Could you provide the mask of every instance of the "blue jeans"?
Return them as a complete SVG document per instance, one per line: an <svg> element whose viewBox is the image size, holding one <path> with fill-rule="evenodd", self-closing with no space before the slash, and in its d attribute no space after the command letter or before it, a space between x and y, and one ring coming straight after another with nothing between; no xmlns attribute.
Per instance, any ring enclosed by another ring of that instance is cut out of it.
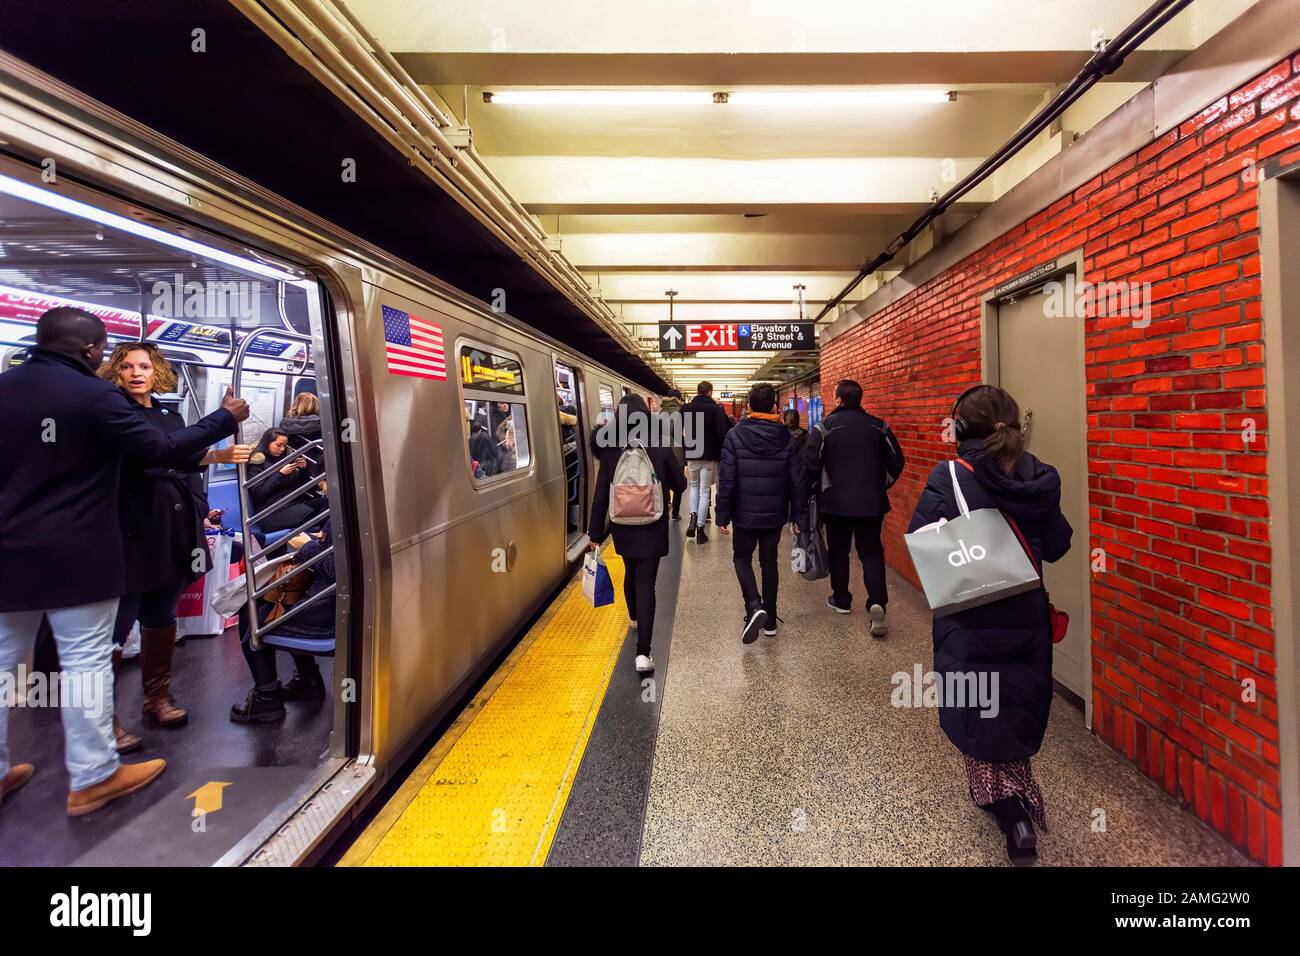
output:
<svg viewBox="0 0 1300 956"><path fill-rule="evenodd" d="M100 602L45 611L38 610L0 613L0 687L11 686L15 696L27 694L26 681L17 682L18 666L32 646L43 615L48 618L57 647L61 670L59 682L47 688L47 703L57 689L65 736L65 759L72 791L84 789L109 778L119 767L112 728L113 707L112 636L119 598L112 598ZM7 744L8 700L0 701L0 778L9 771L11 765Z"/></svg>
<svg viewBox="0 0 1300 956"><path fill-rule="evenodd" d="M708 520L712 485L716 477L718 463L714 461L688 461L687 465L689 482L689 493L690 511L698 516L698 522L702 524Z"/></svg>

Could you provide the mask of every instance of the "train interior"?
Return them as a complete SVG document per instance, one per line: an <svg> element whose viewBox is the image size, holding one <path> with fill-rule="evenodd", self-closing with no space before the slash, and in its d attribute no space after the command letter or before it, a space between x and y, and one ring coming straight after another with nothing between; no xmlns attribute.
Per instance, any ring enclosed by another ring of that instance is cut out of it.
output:
<svg viewBox="0 0 1300 956"><path fill-rule="evenodd" d="M283 553L323 528L331 513L331 465L320 427L281 451L273 430L296 404L329 420L328 391L319 387L312 335L319 342L320 289L311 279L250 251L205 245L193 229L170 226L136 228L110 211L114 201L73 205L36 185L0 178L0 375L25 361L39 314L58 305L81 305L102 317L112 345L143 339L158 345L178 375L175 391L156 400L189 423L216 409L234 379L252 408L237 440L292 461L276 471L301 483L267 501L250 468L211 463L201 477L210 512L206 536L214 568L181 595L171 691L189 719L181 728L150 727L142 720L140 663L127 650L116 685L116 713L144 746L125 761L162 757L169 763L161 782L84 818L68 819L63 811L68 786L58 708L13 707L9 723L10 753L37 766L37 775L0 818L0 864L202 865L216 862L248 842L250 834L327 770L338 695L288 705L286 719L266 724L235 724L228 715L253 687L250 669L241 650L239 617L214 610L210 601L264 550ZM332 637L295 643L287 614L281 633L268 629L259 636L267 645L308 655L317 662L328 689L338 686ZM47 675L58 670L57 651L44 626L28 663L28 697L53 687ZM276 653L281 680L294 673L288 654ZM240 471L245 473L249 514L241 508Z"/></svg>

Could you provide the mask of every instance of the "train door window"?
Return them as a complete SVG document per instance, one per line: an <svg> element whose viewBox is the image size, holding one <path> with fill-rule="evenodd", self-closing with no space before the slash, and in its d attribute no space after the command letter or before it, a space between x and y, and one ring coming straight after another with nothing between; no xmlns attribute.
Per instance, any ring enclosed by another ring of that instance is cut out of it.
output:
<svg viewBox="0 0 1300 956"><path fill-rule="evenodd" d="M531 458L522 364L517 356L495 352L476 345L462 345L459 353L466 440L471 478L477 483L524 471L531 466Z"/></svg>
<svg viewBox="0 0 1300 956"><path fill-rule="evenodd" d="M574 366L555 362L555 382L565 479L566 547L572 547L583 535L585 526L587 493L586 462L582 447L581 437L584 432L581 409L580 373Z"/></svg>

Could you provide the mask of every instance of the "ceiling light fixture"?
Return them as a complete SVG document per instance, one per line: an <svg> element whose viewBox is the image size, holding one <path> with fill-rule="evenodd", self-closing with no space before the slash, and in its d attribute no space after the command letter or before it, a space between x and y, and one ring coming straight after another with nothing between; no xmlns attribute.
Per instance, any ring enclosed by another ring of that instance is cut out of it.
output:
<svg viewBox="0 0 1300 956"><path fill-rule="evenodd" d="M637 89L571 90L564 89L483 91L484 103L503 105L567 105L590 106L659 105L681 106L722 104L803 106L828 105L922 104L952 102L958 95L952 91L909 89L871 90L770 90L754 89L712 92L706 91Z"/></svg>
<svg viewBox="0 0 1300 956"><path fill-rule="evenodd" d="M707 91L648 90L510 90L498 92L483 92L484 103L503 105L583 105L604 106L627 105L712 105L715 101L715 94Z"/></svg>
<svg viewBox="0 0 1300 956"><path fill-rule="evenodd" d="M728 94L728 103L735 105L855 105L940 103L954 101L957 95L951 91L907 89L875 90L754 90L736 90Z"/></svg>
<svg viewBox="0 0 1300 956"><path fill-rule="evenodd" d="M0 175L0 192L32 203L124 232L263 277L297 285L303 281L301 276L198 242L93 206L5 175Z"/></svg>

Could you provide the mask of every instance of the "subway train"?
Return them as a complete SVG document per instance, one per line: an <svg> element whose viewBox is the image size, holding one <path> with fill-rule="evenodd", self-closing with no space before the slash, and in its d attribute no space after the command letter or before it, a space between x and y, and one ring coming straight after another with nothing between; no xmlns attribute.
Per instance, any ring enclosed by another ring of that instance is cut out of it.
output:
<svg viewBox="0 0 1300 956"><path fill-rule="evenodd" d="M165 756L172 764L156 784L80 822L62 818L63 771L57 723L13 713L9 744L16 761L37 750L38 776L0 812L0 864L53 863L284 865L314 860L419 747L570 575L584 553L594 465L585 436L634 384L630 379L279 199L66 88L47 94L35 73L8 59L0 65L0 374L24 359L38 314L56 304L78 304L102 316L113 343L145 339L158 345L181 374L171 406L189 421L214 408L231 382L253 406L239 440L252 444L283 415L297 392L313 390L322 405L320 446L337 559L331 693L320 711L254 729L229 722L225 711L250 685L233 629L177 649L177 695L193 714L190 728L146 736L146 757ZM211 503L229 508L228 528L250 543L251 511L243 469L213 465L205 478ZM225 787L204 833L194 824L210 786Z"/></svg>

